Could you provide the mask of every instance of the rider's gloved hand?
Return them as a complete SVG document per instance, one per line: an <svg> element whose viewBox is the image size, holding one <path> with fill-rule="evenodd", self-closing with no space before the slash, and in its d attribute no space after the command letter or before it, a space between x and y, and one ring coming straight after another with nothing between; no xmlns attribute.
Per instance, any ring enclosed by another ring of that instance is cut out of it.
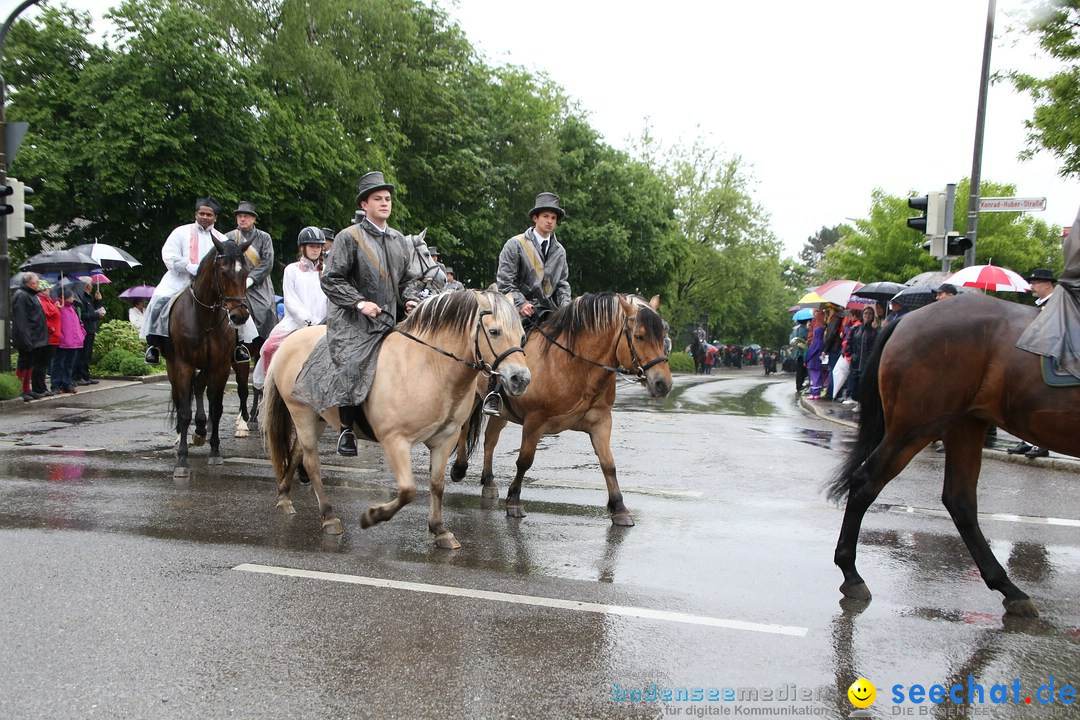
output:
<svg viewBox="0 0 1080 720"><path fill-rule="evenodd" d="M198 271L198 264L192 263L187 264L187 270L192 277L196 276Z"/></svg>

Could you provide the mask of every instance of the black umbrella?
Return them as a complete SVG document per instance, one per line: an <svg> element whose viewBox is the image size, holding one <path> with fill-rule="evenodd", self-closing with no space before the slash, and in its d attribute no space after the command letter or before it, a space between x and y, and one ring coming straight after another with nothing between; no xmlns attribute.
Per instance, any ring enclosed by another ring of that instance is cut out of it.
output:
<svg viewBox="0 0 1080 720"><path fill-rule="evenodd" d="M126 251L118 247L103 243L93 243L76 246L72 250L80 252L97 261L102 268L109 269L124 267L133 267L141 265L139 261Z"/></svg>
<svg viewBox="0 0 1080 720"><path fill-rule="evenodd" d="M876 300L888 301L899 292L905 289L905 286L899 283L884 281L880 281L867 284L852 293L856 296Z"/></svg>
<svg viewBox="0 0 1080 720"><path fill-rule="evenodd" d="M101 266L96 260L82 253L71 250L60 250L50 252L40 253L33 256L19 266L20 270L46 273L74 274L101 271Z"/></svg>
<svg viewBox="0 0 1080 720"><path fill-rule="evenodd" d="M936 300L936 293L932 287L928 285L918 285L911 287L906 287L895 295L892 300L907 310L913 310L930 304Z"/></svg>

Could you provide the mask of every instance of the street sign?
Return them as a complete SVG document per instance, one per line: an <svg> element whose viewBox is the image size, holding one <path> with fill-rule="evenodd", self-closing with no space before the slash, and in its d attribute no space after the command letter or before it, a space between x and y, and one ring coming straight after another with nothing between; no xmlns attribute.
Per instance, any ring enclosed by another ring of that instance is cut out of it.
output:
<svg viewBox="0 0 1080 720"><path fill-rule="evenodd" d="M985 197L979 199L979 212L1023 212L1044 211L1046 207L1046 197L1038 197L1023 198L1019 197Z"/></svg>

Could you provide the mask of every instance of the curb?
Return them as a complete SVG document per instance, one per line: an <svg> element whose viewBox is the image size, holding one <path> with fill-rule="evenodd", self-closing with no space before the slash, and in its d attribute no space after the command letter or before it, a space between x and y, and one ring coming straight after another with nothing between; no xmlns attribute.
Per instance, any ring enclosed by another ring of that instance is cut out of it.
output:
<svg viewBox="0 0 1080 720"><path fill-rule="evenodd" d="M1080 459L1064 456L1053 455L1043 458L1028 458L1022 455L1010 455L1003 450L995 448L983 448L983 457L1016 464L1080 473ZM852 411L849 406L838 405L830 401L811 402L801 395L798 400L803 410L820 418L853 429L858 429L857 414Z"/></svg>

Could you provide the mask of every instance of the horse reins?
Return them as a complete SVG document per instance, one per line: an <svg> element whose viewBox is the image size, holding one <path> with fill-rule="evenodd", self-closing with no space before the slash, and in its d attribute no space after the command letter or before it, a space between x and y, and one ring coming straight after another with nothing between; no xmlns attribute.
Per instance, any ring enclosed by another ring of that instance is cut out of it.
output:
<svg viewBox="0 0 1080 720"><path fill-rule="evenodd" d="M638 358L634 348L630 326L630 318L624 318L624 327L620 337L625 336L633 365L633 370L628 370L618 366L614 367L593 361L577 354L554 338L544 332L539 325L532 328L549 342L567 353L574 358L609 372L622 376L634 374L637 380L625 378L627 382L633 383L637 382L643 384L647 382L646 374L649 369L662 362L667 362L670 358L666 355L661 355L643 365ZM617 353L618 341L615 348Z"/></svg>
<svg viewBox="0 0 1080 720"><path fill-rule="evenodd" d="M496 357L490 365L483 360L478 338L482 333L484 316L493 315L493 310L479 310L474 338L474 345L475 361L461 358L450 352L435 346L418 337L398 327L381 320L380 321L387 329L400 334L413 341L425 346L442 355L483 373L489 376L501 374L496 371L502 361L512 354L520 352L524 354L523 348L519 346L514 346L501 353L496 353L490 339L484 334L485 339L491 352Z"/></svg>

